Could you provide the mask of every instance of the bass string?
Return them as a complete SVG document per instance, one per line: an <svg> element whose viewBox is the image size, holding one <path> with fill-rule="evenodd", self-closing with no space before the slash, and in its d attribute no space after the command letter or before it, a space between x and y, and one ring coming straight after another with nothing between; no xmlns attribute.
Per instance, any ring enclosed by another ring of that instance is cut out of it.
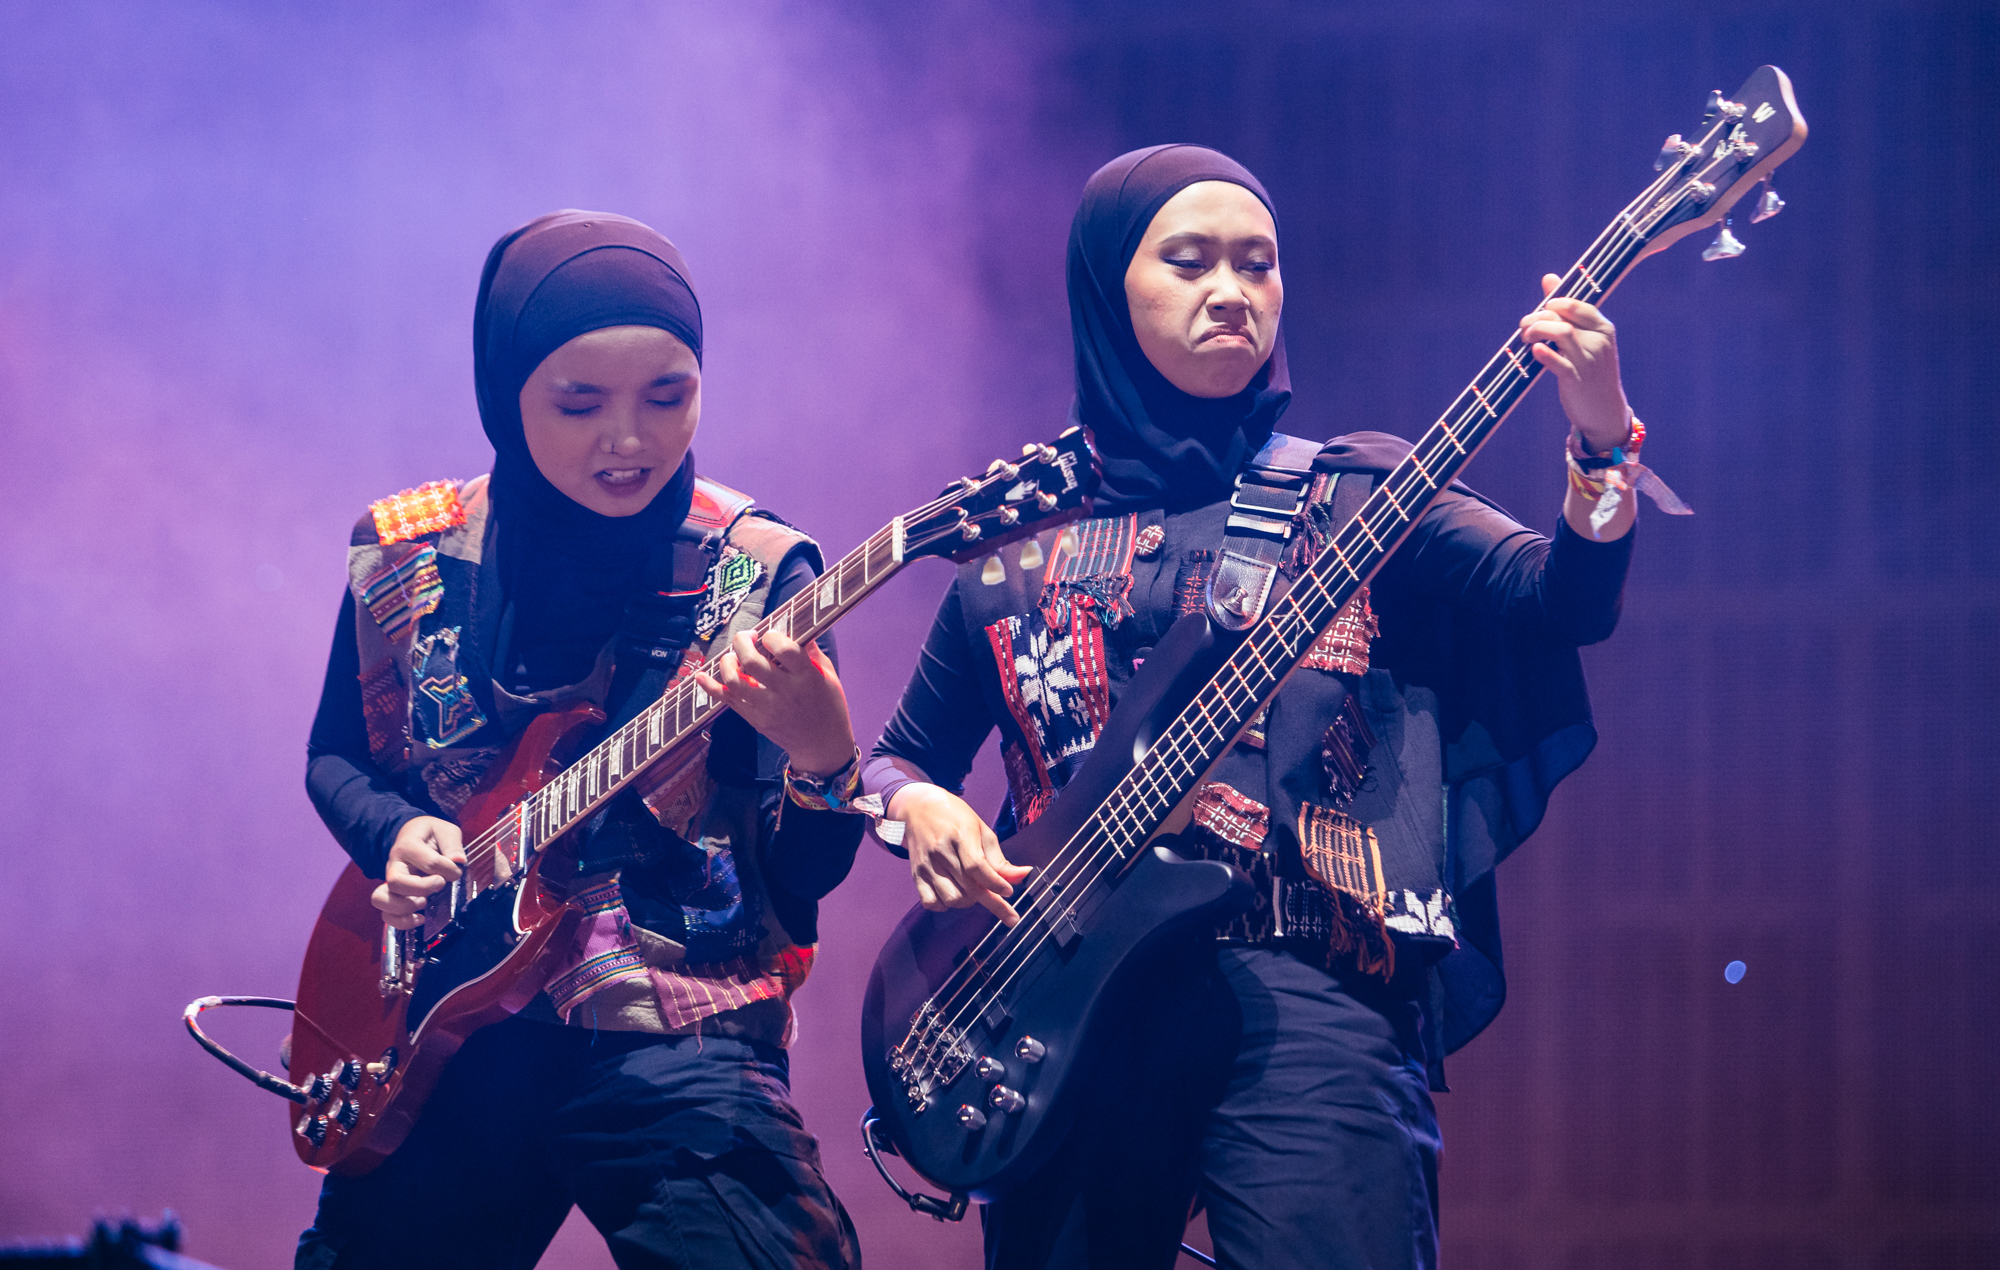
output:
<svg viewBox="0 0 2000 1270"><path fill-rule="evenodd" d="M990 1005L1012 982L1053 933L1062 914L1036 914L1033 919L1022 923L1028 930L998 926L991 928L961 965L974 967L962 984L953 985L949 977L936 995L947 997L945 1010L951 1012L951 1018L941 1023L942 1030L932 1044L919 1048L926 1058L935 1050L969 1013L975 1018L984 1013ZM1677 166L1663 173L1608 226L1577 263L1552 295L1572 296L1580 284L1601 296L1607 289L1607 283L1598 282L1599 274L1613 285L1630 266L1633 261L1617 259L1643 245L1651 228L1680 204L1679 197L1657 207L1649 216L1635 216L1634 209L1658 198L1661 187L1680 179ZM1100 817L1092 816L1064 846L1057 856L1062 865L1054 881L1049 881L1046 874L1036 880L1043 882L1038 890L1032 883L1025 887L1031 899L1038 899L1054 891L1074 884L1077 877L1095 863L1099 866L1085 883L1086 888L1101 878L1112 862L1101 847L1085 851L1071 850ZM1502 362L1522 381L1516 387L1524 390L1537 376L1541 367L1538 362L1521 363L1512 347L1520 338L1516 331L1473 380L1474 389L1493 387L1491 383L1481 383L1490 373L1507 374L1498 368ZM1490 424L1495 426L1501 417L1478 391L1469 390L1461 394L1459 406L1469 394L1473 399L1473 403L1462 405L1454 421L1449 413L1431 431L1442 431L1464 457L1466 449L1452 430L1452 422L1464 427L1479 410L1491 416ZM1420 481L1428 488L1419 496L1425 496L1438 487L1419 458L1406 473L1402 464L1385 480L1383 488L1389 492L1388 504L1402 510L1395 496L1395 477L1404 477L1401 492L1406 498L1413 493L1413 485ZM999 965L1015 964L1000 981L985 992L977 992L977 975L985 960L978 955L990 941L1014 945L1002 951ZM1306 574L1326 597L1324 579L1320 578L1317 563ZM1128 780L1127 785L1137 790L1154 778L1155 773L1142 769L1144 775L1138 780ZM1355 519L1372 533L1375 526L1367 524L1368 510L1365 506ZM1128 806L1112 809L1112 816L1140 814ZM1357 573L1342 554L1337 558L1350 575ZM968 989L973 989L970 999L962 1003L952 1000ZM917 1039L918 1029L913 1026L904 1043ZM1170 732L1180 728L1189 713L1185 711ZM1434 441L1430 448L1434 456L1442 444ZM1113 858L1122 861L1125 857L1113 849ZM1023 948L1022 941L1033 935L1033 942ZM932 1023L921 1030L930 1031L941 1025ZM1235 669L1230 663L1225 663L1225 669ZM956 978L960 970L955 969L951 978Z"/></svg>

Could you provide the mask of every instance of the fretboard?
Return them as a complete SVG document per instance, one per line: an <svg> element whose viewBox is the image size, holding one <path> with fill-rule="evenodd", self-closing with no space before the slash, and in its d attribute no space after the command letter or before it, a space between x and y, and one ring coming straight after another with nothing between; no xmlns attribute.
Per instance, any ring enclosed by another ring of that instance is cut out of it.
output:
<svg viewBox="0 0 2000 1270"><path fill-rule="evenodd" d="M1407 535L1423 512L1497 429L1543 370L1517 331L1507 341L1367 499L1355 516L1335 533L1316 560L1267 611L1219 669L1091 818L1094 831L1077 840L1108 843L1122 858L1138 848L1168 814L1181 805L1280 686L1317 637ZM1575 298L1594 303L1609 293L1646 251L1646 226L1634 223L1635 211L1649 196L1643 196L1616 218L1562 280L1550 298Z"/></svg>
<svg viewBox="0 0 2000 1270"><path fill-rule="evenodd" d="M499 841L497 853L511 862L523 860L588 818L645 770L697 737L726 707L690 676L673 681L661 698L611 734L546 785L512 808L488 833ZM904 565L903 518L898 518L838 561L808 589L799 592L755 624L757 633L776 632L804 645L817 638Z"/></svg>

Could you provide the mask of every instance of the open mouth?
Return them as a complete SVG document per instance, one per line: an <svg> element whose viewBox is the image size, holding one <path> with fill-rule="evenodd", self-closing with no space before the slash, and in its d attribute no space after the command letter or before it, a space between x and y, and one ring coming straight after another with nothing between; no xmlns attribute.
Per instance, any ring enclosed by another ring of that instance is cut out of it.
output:
<svg viewBox="0 0 2000 1270"><path fill-rule="evenodd" d="M632 467L628 468L611 468L600 470L594 474L595 481L608 493L615 495L636 493L644 488L652 470L648 467Z"/></svg>

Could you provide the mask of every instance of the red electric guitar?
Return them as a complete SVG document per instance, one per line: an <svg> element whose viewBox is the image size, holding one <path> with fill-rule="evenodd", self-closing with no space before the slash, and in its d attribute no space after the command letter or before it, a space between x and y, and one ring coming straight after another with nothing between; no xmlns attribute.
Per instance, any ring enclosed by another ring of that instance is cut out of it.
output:
<svg viewBox="0 0 2000 1270"><path fill-rule="evenodd" d="M369 900L377 883L349 864L333 888L311 938L301 975L289 1053L290 1086L218 1051L234 1067L290 1099L290 1133L302 1161L346 1175L364 1174L393 1152L407 1135L445 1063L474 1030L521 1010L542 988L553 960L567 949L582 916L543 861L564 858L564 837L649 767L697 756L706 728L724 707L690 678L676 683L639 716L580 755L576 753L604 720L590 705L537 717L490 772L459 815L468 861L462 877L429 906L424 926L405 932L389 928ZM757 625L803 643L816 638L909 561L926 556L967 557L1085 512L1090 457L1081 431L1073 428L1052 445L1030 445L1017 462L996 462L981 477L961 479L925 505L895 519ZM206 998L188 1008L189 1027L207 1045L192 1017L208 1004L274 1004L263 1000Z"/></svg>

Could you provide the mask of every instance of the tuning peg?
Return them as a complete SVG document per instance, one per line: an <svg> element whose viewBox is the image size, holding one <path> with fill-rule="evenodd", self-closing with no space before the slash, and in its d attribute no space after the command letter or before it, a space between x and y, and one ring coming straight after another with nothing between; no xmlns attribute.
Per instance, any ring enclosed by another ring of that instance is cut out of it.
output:
<svg viewBox="0 0 2000 1270"><path fill-rule="evenodd" d="M1720 90L1716 89L1711 91L1706 104L1702 121L1705 126L1714 120L1719 113L1725 99Z"/></svg>
<svg viewBox="0 0 2000 1270"><path fill-rule="evenodd" d="M1054 510L1059 502L1058 496L1045 491L1036 493L1036 503L1039 510L1045 512Z"/></svg>
<svg viewBox="0 0 2000 1270"><path fill-rule="evenodd" d="M1762 190L1757 200L1756 207L1751 217L1751 223L1759 223L1776 215L1784 209L1785 201L1777 192L1768 174L1764 180Z"/></svg>
<svg viewBox="0 0 2000 1270"><path fill-rule="evenodd" d="M1013 481L1018 477L1019 471L1018 465L1006 463L1005 461L995 459L986 471L988 476L998 475L1003 481Z"/></svg>
<svg viewBox="0 0 2000 1270"><path fill-rule="evenodd" d="M1710 262L1740 256L1747 248L1731 231L1729 218L1726 218L1716 238L1702 253L1702 260Z"/></svg>
<svg viewBox="0 0 2000 1270"><path fill-rule="evenodd" d="M1681 134L1676 133L1669 136L1664 143L1653 165L1656 171L1663 171L1670 163L1678 161L1684 151L1684 143Z"/></svg>

